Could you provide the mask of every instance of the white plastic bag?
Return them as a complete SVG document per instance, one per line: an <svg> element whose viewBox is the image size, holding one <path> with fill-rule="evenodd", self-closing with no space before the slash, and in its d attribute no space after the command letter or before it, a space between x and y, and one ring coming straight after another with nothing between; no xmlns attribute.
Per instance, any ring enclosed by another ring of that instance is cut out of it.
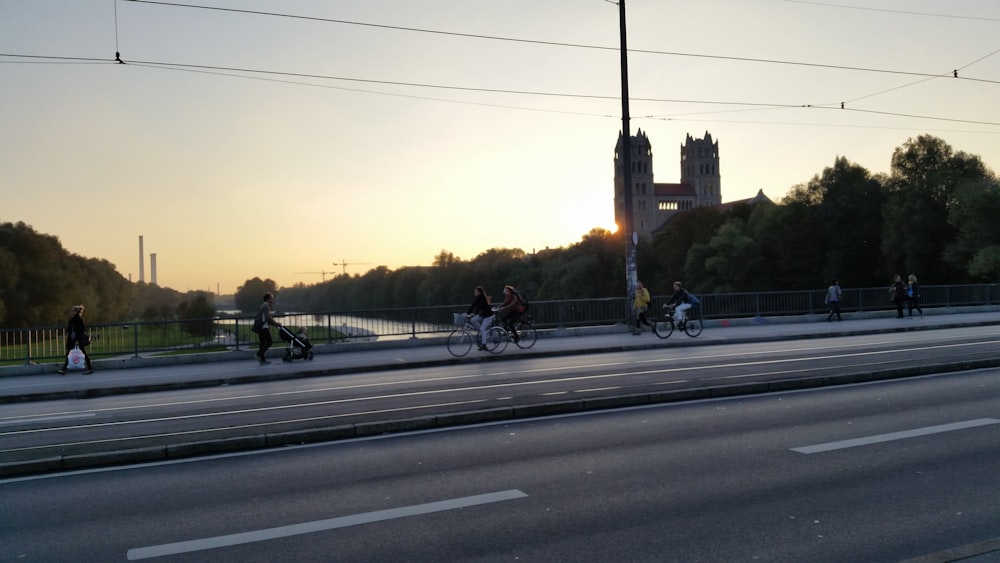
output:
<svg viewBox="0 0 1000 563"><path fill-rule="evenodd" d="M72 350L70 350L67 356L67 365L69 369L78 370L83 370L86 366L84 352L80 350L79 346L75 346Z"/></svg>

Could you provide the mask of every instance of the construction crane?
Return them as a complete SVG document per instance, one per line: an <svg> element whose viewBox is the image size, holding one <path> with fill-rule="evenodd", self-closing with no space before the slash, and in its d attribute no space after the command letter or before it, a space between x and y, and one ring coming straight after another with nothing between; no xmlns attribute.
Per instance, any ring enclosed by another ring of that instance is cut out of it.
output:
<svg viewBox="0 0 1000 563"><path fill-rule="evenodd" d="M325 276L329 274L330 275L336 274L333 272L321 271L319 272L295 272L295 274L299 274L318 275L316 274L322 275L322 281L325 282Z"/></svg>
<svg viewBox="0 0 1000 563"><path fill-rule="evenodd" d="M348 263L343 259L342 258L341 262L334 262L333 265L338 265L342 266L343 270L343 275L346 275L346 266L351 265L358 265L371 264L369 263Z"/></svg>

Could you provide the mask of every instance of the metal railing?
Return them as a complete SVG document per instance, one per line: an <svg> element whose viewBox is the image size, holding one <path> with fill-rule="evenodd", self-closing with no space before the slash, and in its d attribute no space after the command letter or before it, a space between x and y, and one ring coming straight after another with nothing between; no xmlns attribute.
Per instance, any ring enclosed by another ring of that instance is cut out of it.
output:
<svg viewBox="0 0 1000 563"><path fill-rule="evenodd" d="M250 330L252 317L226 317L192 320L98 324L88 326L93 341L87 350L92 357L119 357L251 349L257 346L257 337ZM466 311L466 305L334 312L291 313L277 316L281 322L295 332L299 326L307 327L310 340L315 344L372 340L406 339L427 336L441 336L453 330L452 313ZM720 319L817 314L826 312L825 289L814 290L712 294L699 294L704 319ZM536 328L545 329L610 325L630 322L632 312L631 303L624 297L531 302L530 317ZM39 327L22 329L0 329L0 365L62 360L65 353L65 327ZM977 285L922 286L920 302L923 308L1000 305L1000 284ZM843 290L842 313L892 310L896 306L888 299L887 287ZM652 302L655 311L669 299L669 295L657 295ZM277 331L273 331L276 347L281 344Z"/></svg>

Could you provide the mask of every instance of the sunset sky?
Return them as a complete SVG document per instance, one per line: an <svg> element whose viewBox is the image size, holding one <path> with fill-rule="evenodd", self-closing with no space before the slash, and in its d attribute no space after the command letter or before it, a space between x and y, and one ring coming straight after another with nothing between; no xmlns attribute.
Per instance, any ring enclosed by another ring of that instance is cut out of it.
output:
<svg viewBox="0 0 1000 563"><path fill-rule="evenodd" d="M272 278L282 287L375 268L429 265L442 249L468 260L494 246L534 251L573 244L594 227L613 228L613 150L622 126L618 5L608 0L195 0L180 3L122 0L0 0L0 222L25 222L40 232L57 236L70 253L110 260L122 275L139 281L138 236L143 235L146 253L157 253L158 284L182 291L198 289L230 293L250 277ZM929 133L999 169L1000 158L1000 3L995 0L888 0L811 2L786 0L627 0L631 131L644 130L653 145L656 182L679 181L679 149L686 136L712 135L719 143L723 202L748 198L762 189L775 202L842 156L874 172L888 172L892 151L910 138Z"/></svg>

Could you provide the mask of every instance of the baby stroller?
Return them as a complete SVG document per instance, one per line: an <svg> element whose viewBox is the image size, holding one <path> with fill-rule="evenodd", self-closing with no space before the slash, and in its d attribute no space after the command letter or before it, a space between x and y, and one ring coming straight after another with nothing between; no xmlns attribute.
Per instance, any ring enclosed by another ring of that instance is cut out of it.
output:
<svg viewBox="0 0 1000 563"><path fill-rule="evenodd" d="M284 326L280 326L279 331L281 340L288 343L285 353L282 359L286 362L290 362L297 359L313 360L313 354L311 351L311 344L306 336L305 328L300 328L298 334L294 334Z"/></svg>

